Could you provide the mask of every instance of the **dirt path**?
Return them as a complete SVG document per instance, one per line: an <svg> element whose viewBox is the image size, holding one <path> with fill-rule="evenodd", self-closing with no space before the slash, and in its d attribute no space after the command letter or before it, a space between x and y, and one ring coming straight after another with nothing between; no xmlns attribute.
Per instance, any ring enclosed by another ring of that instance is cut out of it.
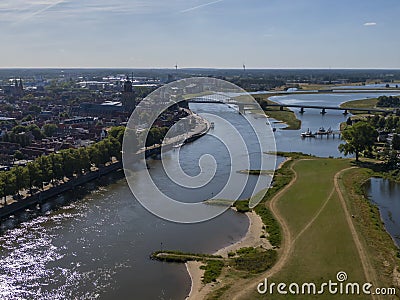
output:
<svg viewBox="0 0 400 300"><path fill-rule="evenodd" d="M349 212L342 192L339 186L338 180L340 176L344 172L357 167L353 167L344 169L334 175L334 185L340 200L344 213L355 244L361 261L366 280L376 286L377 282L375 270L372 266L369 260L365 250L358 236L358 234L353 223L352 218ZM373 299L381 299L376 295L371 295Z"/></svg>
<svg viewBox="0 0 400 300"><path fill-rule="evenodd" d="M290 169L294 174L294 176L290 183L275 195L268 203L268 207L281 226L283 237L283 242L281 246L282 251L278 261L271 269L257 277L252 279L251 285L247 282L239 283L231 291L233 295L232 299L239 299L244 297L250 292L255 290L258 283L272 276L281 270L284 266L289 258L295 242L315 221L329 202L335 192L338 194L347 222L358 252L363 268L366 280L374 284L377 283L375 271L369 261L366 253L360 241L356 230L353 223L341 190L340 189L338 181L339 177L346 171L357 167L352 167L341 170L334 175L334 186L328 197L313 217L297 235L295 238L292 238L289 228L285 220L277 208L277 202L286 191L296 182L298 177L297 173L294 169L295 164L300 161L309 159L296 160L290 167ZM378 299L376 295L372 295L372 299Z"/></svg>

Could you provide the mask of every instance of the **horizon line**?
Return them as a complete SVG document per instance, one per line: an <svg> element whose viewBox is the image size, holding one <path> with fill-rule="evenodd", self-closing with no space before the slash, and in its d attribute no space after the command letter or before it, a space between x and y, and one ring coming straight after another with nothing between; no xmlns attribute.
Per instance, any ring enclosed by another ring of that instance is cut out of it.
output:
<svg viewBox="0 0 400 300"><path fill-rule="evenodd" d="M243 68L239 67L235 68L229 67L188 67L175 69L175 67L48 67L0 67L0 70L25 69L34 70L34 69L67 70L85 69L88 70L125 70L129 69L138 70L172 70L176 71L183 70L240 70L243 72ZM301 68L297 67L273 67L268 68L262 67L250 68L246 67L246 71L257 70L329 70L391 70L400 71L400 67L389 68L381 67L329 67L325 68L319 67L305 67Z"/></svg>

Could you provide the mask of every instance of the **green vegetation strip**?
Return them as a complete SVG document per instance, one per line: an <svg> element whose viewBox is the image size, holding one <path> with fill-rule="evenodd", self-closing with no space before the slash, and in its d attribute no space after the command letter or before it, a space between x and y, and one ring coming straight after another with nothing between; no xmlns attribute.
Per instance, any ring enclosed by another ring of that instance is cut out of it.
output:
<svg viewBox="0 0 400 300"><path fill-rule="evenodd" d="M171 250L160 250L152 253L150 257L152 259L168 262L186 263L188 261L200 261L213 260L211 259L217 260L221 260L222 256L218 255L214 255L201 253L191 253L179 251Z"/></svg>
<svg viewBox="0 0 400 300"><path fill-rule="evenodd" d="M252 273L259 273L263 272L272 267L275 263L277 259L277 251L269 249L268 250L260 249L261 248L245 247L247 248L242 248L237 251L238 257L234 258L234 265L237 270L245 271Z"/></svg>
<svg viewBox="0 0 400 300"><path fill-rule="evenodd" d="M369 168L359 168L349 170L343 174L343 178L340 183L343 189L346 202L350 212L354 217L353 221L366 250L371 260L381 286L392 286L393 282L392 277L393 270L400 267L400 251L394 244L392 239L385 229L384 225L381 219L378 207L369 200L365 195L365 190L364 183L372 176L378 174L372 170L374 166L370 164ZM378 168L383 167L379 165ZM400 292L398 288L397 292Z"/></svg>
<svg viewBox="0 0 400 300"><path fill-rule="evenodd" d="M272 170L241 170L236 172L242 174L255 175L273 175L274 173L274 171Z"/></svg>
<svg viewBox="0 0 400 300"><path fill-rule="evenodd" d="M268 99L269 95L258 95L256 99L258 103L259 103L261 107L269 117L285 123L288 126L282 129L287 130L296 130L300 129L301 125L301 121L297 118L295 114L292 110L285 108L282 110L280 110L280 107L269 107L265 105L268 104L279 104Z"/></svg>
<svg viewBox="0 0 400 300"><path fill-rule="evenodd" d="M366 99L356 100L345 102L340 105L341 108L375 108L378 101L378 99L376 98L368 98Z"/></svg>

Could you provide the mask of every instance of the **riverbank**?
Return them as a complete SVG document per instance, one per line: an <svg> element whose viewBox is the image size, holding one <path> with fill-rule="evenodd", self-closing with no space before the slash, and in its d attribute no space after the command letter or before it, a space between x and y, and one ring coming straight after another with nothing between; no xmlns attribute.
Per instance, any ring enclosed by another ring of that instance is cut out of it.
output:
<svg viewBox="0 0 400 300"><path fill-rule="evenodd" d="M380 213L379 207L366 197L364 185L371 177L375 176L374 172L370 169L366 168L353 168L345 173L341 182L345 197L346 203L350 213L354 216L353 221L357 231L360 233L361 240L366 250L368 255L371 259L373 267L375 268L378 280L383 286L388 286L395 285L397 288L397 295L400 295L400 279L399 275L400 267L400 250L396 246L395 241L386 229Z"/></svg>
<svg viewBox="0 0 400 300"><path fill-rule="evenodd" d="M273 249L267 238L260 238L267 234L263 228L264 225L260 216L253 211L245 213L249 220L249 226L245 236L235 243L224 247L212 254L215 255L220 255L228 259L228 253L235 252L241 248L250 247L256 248L261 246L265 249ZM196 261L190 261L185 264L191 280L191 288L190 293L187 299L204 299L211 291L215 284L210 284L204 285L201 281L205 271L199 268L204 264Z"/></svg>
<svg viewBox="0 0 400 300"><path fill-rule="evenodd" d="M8 218L12 216L23 212L28 209L40 211L43 203L54 200L58 196L64 193L75 189L101 177L110 173L123 169L123 162L116 160L105 166L99 167L79 176L73 178L66 181L61 181L57 184L50 184L45 186L43 190L28 196L28 191L20 191L26 197L22 197L18 200L6 201L10 204L0 207L0 221ZM196 126L189 133L184 135L184 142L183 144L192 142L206 134L210 129L210 122L188 110L190 113L196 120ZM176 142L172 140L167 142L169 143L143 150L146 158L161 153L161 148L171 146Z"/></svg>
<svg viewBox="0 0 400 300"><path fill-rule="evenodd" d="M287 130L299 130L301 127L301 121L298 119L293 111L287 108L280 109L280 107L267 107L262 103L273 104L279 104L269 99L273 95L256 95L256 99L267 116L281 122L285 123L288 126L282 129Z"/></svg>
<svg viewBox="0 0 400 300"><path fill-rule="evenodd" d="M300 282L315 280L319 283L334 277L338 268L346 272L353 281L372 282L375 286L388 287L395 286L398 295L400 261L392 240L380 220L379 210L360 194L360 185L373 174L367 169L352 166L352 160L344 159L330 159L306 157L293 158L290 168L295 172L295 176L289 185L285 184L283 188L263 205L271 206L275 218L279 219L280 226L285 228L282 247L278 250L279 260L272 268L261 274L243 273L236 271L227 264L216 283L204 285L200 282L204 272L199 269L201 263L188 263L187 267L192 281L192 287L189 299L228 299L237 298L250 299L257 298L256 285L265 278L272 278L273 282L293 282L293 278ZM223 248L215 253L224 255L239 248L256 245L250 237L257 238L250 225L247 234L241 241ZM301 188L309 185L310 180L318 184L319 189ZM285 298L277 295L277 299ZM340 251L336 250L339 244ZM248 245L245 241L251 241Z"/></svg>
<svg viewBox="0 0 400 300"><path fill-rule="evenodd" d="M233 253L242 248L251 247L257 248L261 246L265 249L270 249L274 248L267 238L268 234L265 229L265 225L260 215L259 215L253 210L245 213L249 220L249 226L245 236L234 244L228 245L216 251L213 255L220 255L225 258L229 258L229 253ZM204 285L201 281L205 271L199 268L204 264L197 261L189 261L185 264L191 280L191 288L187 299L203 299L214 289L214 284L210 284ZM277 170L281 170L288 162L292 160L292 157L285 157L287 158L278 165ZM281 186L277 183L276 191L280 190ZM261 204L264 205L264 200ZM280 154L284 156L284 153Z"/></svg>

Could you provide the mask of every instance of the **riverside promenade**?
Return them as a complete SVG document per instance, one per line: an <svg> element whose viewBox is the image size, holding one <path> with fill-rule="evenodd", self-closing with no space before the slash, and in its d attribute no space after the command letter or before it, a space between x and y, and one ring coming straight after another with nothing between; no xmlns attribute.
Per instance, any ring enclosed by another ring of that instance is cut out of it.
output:
<svg viewBox="0 0 400 300"><path fill-rule="evenodd" d="M56 186L52 186L44 190L13 202L0 208L0 221L8 218L11 216L29 209L36 210L40 210L42 204L53 199L57 196L68 191L74 190L76 188L89 182L100 178L100 177L119 170L123 169L123 165L121 161L117 161L108 165L69 180ZM140 152L145 151L145 157L147 158L161 153L161 149L165 146L167 150L172 149L173 145L180 141L182 145L194 141L207 133L210 128L210 123L205 119L189 111L191 116L193 116L196 120L196 127L186 134L177 136L167 140L161 145L155 145L142 150Z"/></svg>

